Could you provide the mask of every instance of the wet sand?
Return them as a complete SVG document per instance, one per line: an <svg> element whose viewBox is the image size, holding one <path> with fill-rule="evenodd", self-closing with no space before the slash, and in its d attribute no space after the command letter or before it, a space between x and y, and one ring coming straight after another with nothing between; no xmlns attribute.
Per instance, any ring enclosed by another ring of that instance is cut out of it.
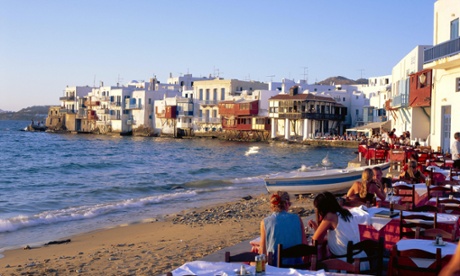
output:
<svg viewBox="0 0 460 276"><path fill-rule="evenodd" d="M184 263L202 258L219 250L259 236L260 221L270 213L267 193L251 199L245 199L197 209L186 210L180 213L169 215L163 218L107 229L100 230L66 238L61 240L70 239L70 243L54 244L28 249L17 249L3 252L4 257L0 259L0 275L137 275L160 275L173 270ZM299 214L303 217L311 215L313 207L311 197L299 199L291 199L293 203L291 210Z"/></svg>

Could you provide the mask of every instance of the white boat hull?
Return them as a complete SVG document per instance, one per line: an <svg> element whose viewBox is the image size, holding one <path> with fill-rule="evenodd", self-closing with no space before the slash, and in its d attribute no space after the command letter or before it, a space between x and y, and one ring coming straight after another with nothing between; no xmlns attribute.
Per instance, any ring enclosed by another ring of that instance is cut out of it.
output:
<svg viewBox="0 0 460 276"><path fill-rule="evenodd" d="M273 177L264 178L266 189L271 193L278 191L285 191L291 194L299 194L318 193L327 191L332 192L338 192L350 188L354 182L360 180L363 170L367 168L373 168L376 166L380 166L385 174L391 164L387 163L383 163L370 166L348 168L344 169L333 169L304 172L295 172L273 176Z"/></svg>

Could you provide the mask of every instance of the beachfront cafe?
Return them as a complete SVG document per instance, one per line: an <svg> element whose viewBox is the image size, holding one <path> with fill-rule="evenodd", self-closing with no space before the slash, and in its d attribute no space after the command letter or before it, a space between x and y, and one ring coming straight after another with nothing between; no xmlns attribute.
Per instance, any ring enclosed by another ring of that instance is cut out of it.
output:
<svg viewBox="0 0 460 276"><path fill-rule="evenodd" d="M373 202L360 202L352 204L343 203L359 221L360 242L355 244L347 243L347 254L343 256L334 256L330 252L326 241L321 244L300 245L289 248L278 247L279 251L277 262L273 262L271 255L262 257L265 273L259 274L261 257L258 252L260 238L256 237L252 240L244 243L238 248L224 249L218 259L208 259L187 263L167 274L170 275L242 275L289 275L340 275L344 274L361 275L437 275L452 257L456 249L460 235L460 170L453 168L449 156L429 149L417 150L407 148L427 157L418 164L422 166L426 179L426 183L412 183L390 176L390 182L385 189L386 195L385 201L377 199ZM282 258L302 256L306 265L302 268L283 265ZM407 152L400 147L404 157L400 161L401 168L409 161ZM367 258L356 258L356 252L366 251ZM313 215L304 219L304 223L312 218L318 221L320 217ZM361 270L362 262L368 262L368 270ZM311 230L304 233L311 242ZM390 162L389 156L384 162Z"/></svg>

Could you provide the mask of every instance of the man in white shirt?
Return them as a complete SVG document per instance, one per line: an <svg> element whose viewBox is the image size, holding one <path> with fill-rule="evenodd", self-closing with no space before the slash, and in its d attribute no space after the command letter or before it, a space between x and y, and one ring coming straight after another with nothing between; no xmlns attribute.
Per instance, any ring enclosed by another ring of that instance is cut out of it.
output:
<svg viewBox="0 0 460 276"><path fill-rule="evenodd" d="M451 149L452 159L454 162L453 166L455 167L453 168L459 168L460 170L460 154L459 156L460 150L460 132L456 132L454 135L454 139L455 139L451 146Z"/></svg>

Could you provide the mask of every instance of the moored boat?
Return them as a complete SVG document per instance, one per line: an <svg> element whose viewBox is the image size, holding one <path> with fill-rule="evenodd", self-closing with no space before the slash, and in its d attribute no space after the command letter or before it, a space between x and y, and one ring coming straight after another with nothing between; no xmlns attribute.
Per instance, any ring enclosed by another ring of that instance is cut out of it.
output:
<svg viewBox="0 0 460 276"><path fill-rule="evenodd" d="M264 179L266 188L270 193L275 192L280 190L285 191L291 194L299 194L318 193L326 191L333 192L337 192L345 190L351 187L352 183L360 179L363 171L367 168L372 168L379 166L385 174L388 170L390 166L389 162L367 166L355 167L348 167L344 169L326 169L307 171L298 171L287 173L282 173L271 176Z"/></svg>

